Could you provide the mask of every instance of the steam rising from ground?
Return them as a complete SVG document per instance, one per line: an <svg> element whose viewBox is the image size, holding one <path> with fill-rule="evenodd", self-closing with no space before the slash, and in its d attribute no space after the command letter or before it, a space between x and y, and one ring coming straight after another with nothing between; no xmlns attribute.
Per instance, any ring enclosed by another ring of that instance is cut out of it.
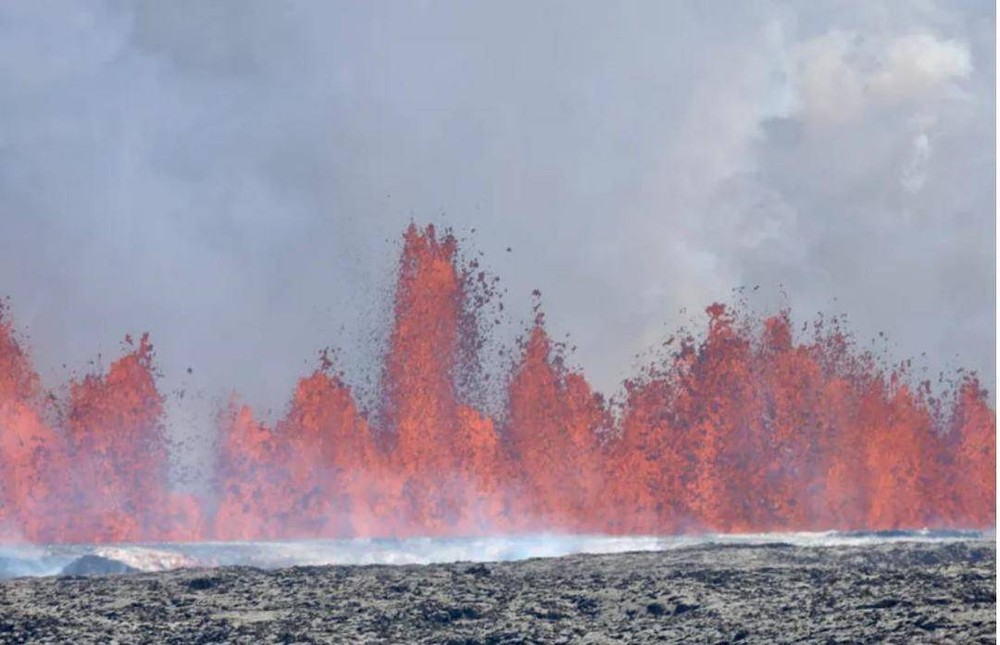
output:
<svg viewBox="0 0 1000 645"><path fill-rule="evenodd" d="M459 562L496 562L584 553L619 553L676 549L709 544L791 544L804 547L862 545L901 541L916 542L947 542L988 537L978 532L925 532L854 533L786 533L676 537L573 535L546 534L458 539L416 538L397 540L335 540L139 545L123 545L115 547L6 547L0 551L0 579L9 577L57 575L67 567L87 556L96 556L105 560L106 574L116 571L115 566L125 565L137 571L161 571L188 567L251 566L269 569L296 566L392 564L396 565Z"/></svg>

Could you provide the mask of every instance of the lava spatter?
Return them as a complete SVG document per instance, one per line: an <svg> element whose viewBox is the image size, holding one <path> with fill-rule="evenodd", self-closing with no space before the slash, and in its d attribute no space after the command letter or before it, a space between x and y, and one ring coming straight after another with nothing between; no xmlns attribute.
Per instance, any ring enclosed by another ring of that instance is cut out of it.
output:
<svg viewBox="0 0 1000 645"><path fill-rule="evenodd" d="M214 483L199 494L173 491L169 477L169 448L151 341L144 335L106 370L70 382L67 398L46 393L5 311L0 311L0 541L111 542L463 535L551 530L587 533L662 534L692 531L772 531L995 526L995 412L976 378L963 378L951 395L934 395L928 383L913 384L905 369L890 369L854 345L838 319L814 321L811 336L794 333L789 310L760 320L718 303L707 307L708 326L700 339L689 336L625 382L620 408L613 409L565 359L560 344L552 342L538 308L497 398L505 407L500 415L471 400L467 370L479 368L484 326L476 323L485 301L469 294L471 269L460 264L454 235L410 225L403 240L377 407L365 412L326 355L318 369L298 382L283 417L268 425L236 397L218 413Z"/></svg>

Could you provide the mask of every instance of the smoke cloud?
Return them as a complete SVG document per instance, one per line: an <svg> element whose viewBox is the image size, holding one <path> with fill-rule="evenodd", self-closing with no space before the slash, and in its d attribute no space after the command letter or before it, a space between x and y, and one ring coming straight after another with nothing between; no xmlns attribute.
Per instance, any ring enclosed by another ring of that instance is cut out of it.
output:
<svg viewBox="0 0 1000 645"><path fill-rule="evenodd" d="M893 358L915 357L932 372L960 365L979 370L992 390L995 384L995 9L991 3L934 2L700 3L413 3L233 2L19 2L0 5L0 292L11 296L16 323L29 334L36 363L50 385L115 355L125 332L151 331L167 390L201 394L171 405L174 432L205 437L215 399L232 387L262 410L279 411L321 347L340 346L347 380L362 389L375 378L399 235L410 220L452 225L507 287L507 337L522 332L535 288L543 292L548 326L554 335L570 334L576 361L599 388L612 394L640 352L715 299L732 299L732 287L761 285L754 306L786 305L803 318L817 311L847 312L860 339L887 333Z"/></svg>

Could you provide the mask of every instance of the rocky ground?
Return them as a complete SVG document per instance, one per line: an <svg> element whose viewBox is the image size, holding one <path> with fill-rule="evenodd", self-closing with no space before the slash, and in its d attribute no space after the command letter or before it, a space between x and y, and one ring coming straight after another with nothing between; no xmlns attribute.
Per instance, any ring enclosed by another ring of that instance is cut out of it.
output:
<svg viewBox="0 0 1000 645"><path fill-rule="evenodd" d="M846 642L996 642L995 543L984 540L940 543L894 542L862 546L806 547L787 545L708 545L660 552L573 556L490 564L300 567L270 571L241 567L95 577L20 578L0 582L0 642L169 642L522 643L701 642L705 643Z"/></svg>

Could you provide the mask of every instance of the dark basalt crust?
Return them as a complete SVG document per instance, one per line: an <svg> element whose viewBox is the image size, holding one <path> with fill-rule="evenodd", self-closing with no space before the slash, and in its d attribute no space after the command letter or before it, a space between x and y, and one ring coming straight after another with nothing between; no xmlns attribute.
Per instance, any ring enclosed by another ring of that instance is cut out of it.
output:
<svg viewBox="0 0 1000 645"><path fill-rule="evenodd" d="M61 574L65 576L82 576L119 575L137 573L137 569L116 560L95 555L84 555L63 568Z"/></svg>
<svg viewBox="0 0 1000 645"><path fill-rule="evenodd" d="M734 643L813 642L828 643L869 642L996 642L995 543L984 540L952 543L895 543L834 547L701 546L662 552L575 556L504 563L413 566L300 567L271 571L240 567L119 576L16 579L0 582L0 642L149 643L233 642L560 643L673 642Z"/></svg>

